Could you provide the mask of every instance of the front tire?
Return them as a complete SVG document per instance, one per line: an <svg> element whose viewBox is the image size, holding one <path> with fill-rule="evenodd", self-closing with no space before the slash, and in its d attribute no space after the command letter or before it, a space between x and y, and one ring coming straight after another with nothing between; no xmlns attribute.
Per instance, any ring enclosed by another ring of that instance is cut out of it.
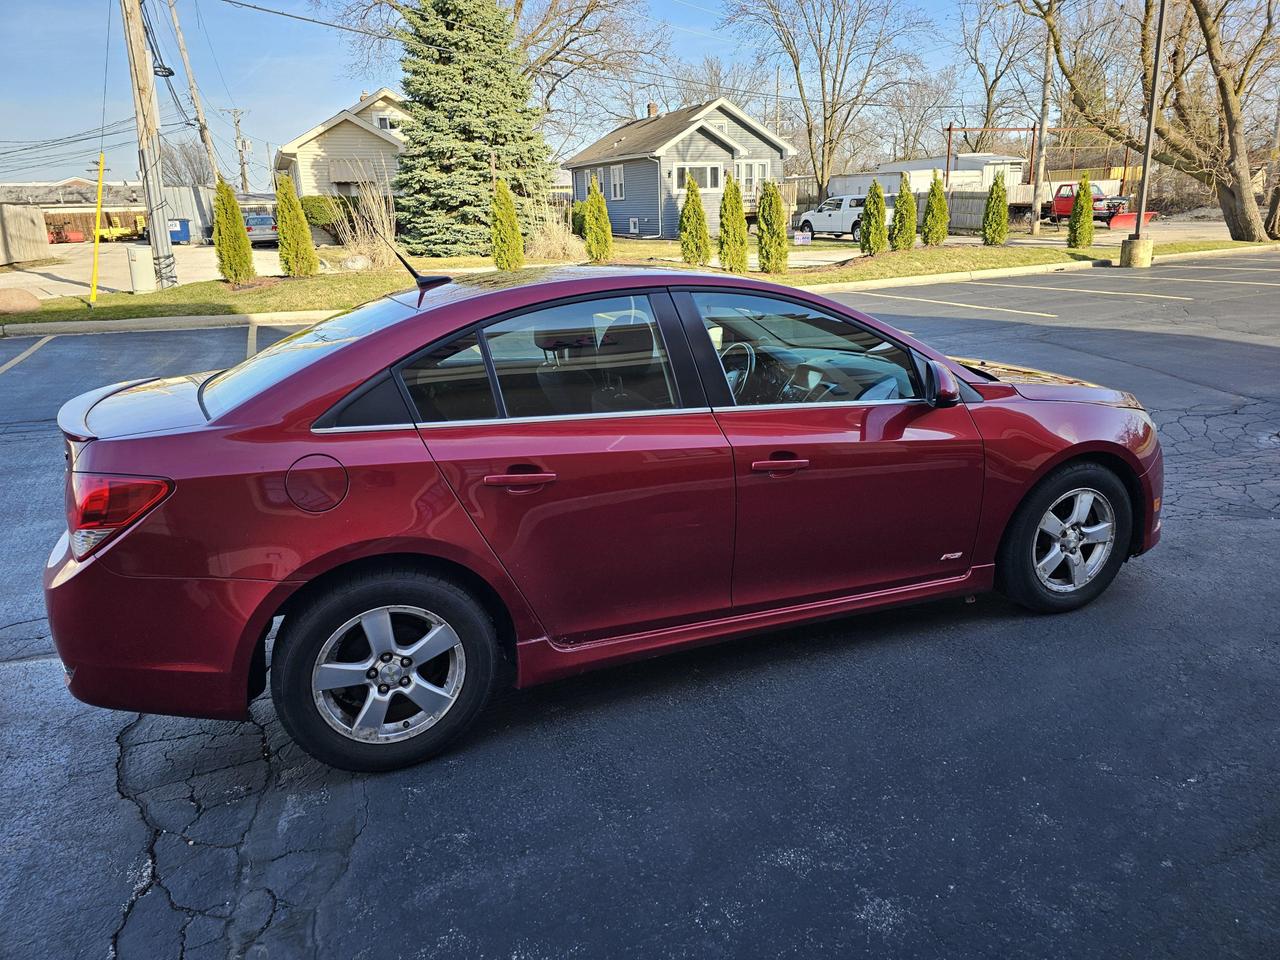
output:
<svg viewBox="0 0 1280 960"><path fill-rule="evenodd" d="M274 646L271 670L271 695L284 728L300 746L318 760L341 769L364 772L389 770L415 764L435 755L466 730L487 703L497 683L500 655L494 622L470 594L451 581L409 568L357 575L326 590L286 619Z"/></svg>
<svg viewBox="0 0 1280 960"><path fill-rule="evenodd" d="M1132 532L1132 507L1126 486L1116 474L1098 463L1080 462L1059 469L1039 483L1019 506L1007 530L999 552L997 572L1000 590L1015 603L1037 612L1056 613L1076 609L1096 599L1111 583L1127 556Z"/></svg>

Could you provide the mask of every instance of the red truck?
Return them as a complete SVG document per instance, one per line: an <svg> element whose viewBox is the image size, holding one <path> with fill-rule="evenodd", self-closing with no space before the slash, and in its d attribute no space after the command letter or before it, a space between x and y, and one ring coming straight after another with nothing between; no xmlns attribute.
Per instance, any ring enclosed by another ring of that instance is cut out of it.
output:
<svg viewBox="0 0 1280 960"><path fill-rule="evenodd" d="M1112 229L1130 229L1136 224L1136 214L1129 211L1129 198L1124 196L1107 196L1098 185L1090 183L1092 198L1092 219L1106 223ZM1057 189L1052 199L1043 205L1041 216L1055 223L1069 218L1076 198L1077 184L1062 184ZM1143 219L1147 223L1155 214L1149 210Z"/></svg>

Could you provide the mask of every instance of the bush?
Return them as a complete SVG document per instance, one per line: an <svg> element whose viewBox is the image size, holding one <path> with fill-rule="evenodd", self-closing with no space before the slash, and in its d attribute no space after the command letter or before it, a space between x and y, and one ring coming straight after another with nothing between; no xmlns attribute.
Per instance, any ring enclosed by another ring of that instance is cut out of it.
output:
<svg viewBox="0 0 1280 960"><path fill-rule="evenodd" d="M872 256L885 252L889 246L886 222L886 210L883 191L877 180L874 179L867 196L861 221L859 244L863 253Z"/></svg>
<svg viewBox="0 0 1280 960"><path fill-rule="evenodd" d="M213 239L220 273L231 284L240 285L257 276L252 259L252 250L243 215L232 188L220 177L215 190Z"/></svg>
<svg viewBox="0 0 1280 960"><path fill-rule="evenodd" d="M536 261L561 262L580 262L586 259L585 245L564 221L564 217L547 211L547 215L541 218L531 232L526 243L526 253L529 258Z"/></svg>
<svg viewBox="0 0 1280 960"><path fill-rule="evenodd" d="M909 250L914 248L916 237L916 199L910 188L910 179L907 173L902 173L900 181L900 187L896 200L890 235L891 248L896 251Z"/></svg>
<svg viewBox="0 0 1280 960"><path fill-rule="evenodd" d="M686 194L679 220L679 236L682 260L690 265L705 266L709 261L711 247L706 218L697 185L691 178L686 181Z"/></svg>
<svg viewBox="0 0 1280 960"><path fill-rule="evenodd" d="M311 229L296 193L292 179L282 174L277 176L276 205L276 216L278 232L278 251L282 269L288 277L306 277L314 275L318 271L319 263L311 233Z"/></svg>
<svg viewBox="0 0 1280 960"><path fill-rule="evenodd" d="M574 235L581 238L585 236L586 201L574 201L571 210L571 230Z"/></svg>
<svg viewBox="0 0 1280 960"><path fill-rule="evenodd" d="M993 246L1003 246L1008 236L1008 204L1003 172L995 177L988 193L983 218L981 234L984 245Z"/></svg>
<svg viewBox="0 0 1280 960"><path fill-rule="evenodd" d="M1069 248L1084 248L1092 245L1094 229L1092 207L1092 193L1090 181L1086 175L1079 183L1069 219L1067 244Z"/></svg>
<svg viewBox="0 0 1280 960"><path fill-rule="evenodd" d="M748 273L747 228L741 191L736 180L731 175L726 177L725 189L721 199L720 212L720 227L718 237L718 253L721 269L732 273L743 274Z"/></svg>
<svg viewBox="0 0 1280 960"><path fill-rule="evenodd" d="M308 225L332 231L336 217L349 210L348 198L319 195L305 195L298 198Z"/></svg>
<svg viewBox="0 0 1280 960"><path fill-rule="evenodd" d="M514 198L505 180L499 179L496 183L492 202L491 225L492 255L496 267L503 271L519 270L524 264L523 239L518 222Z"/></svg>
<svg viewBox="0 0 1280 960"><path fill-rule="evenodd" d="M949 213L942 181L937 172L935 171L926 202L922 232L922 240L926 246L935 246L942 245L947 237L949 226Z"/></svg>
<svg viewBox="0 0 1280 960"><path fill-rule="evenodd" d="M587 255L592 262L601 263L610 260L613 254L612 231L606 203L596 178L592 175L585 207L584 220L584 237Z"/></svg>
<svg viewBox="0 0 1280 960"><path fill-rule="evenodd" d="M789 251L785 208L777 182L767 180L762 187L758 207L758 254L761 271L772 274L782 274L786 272Z"/></svg>

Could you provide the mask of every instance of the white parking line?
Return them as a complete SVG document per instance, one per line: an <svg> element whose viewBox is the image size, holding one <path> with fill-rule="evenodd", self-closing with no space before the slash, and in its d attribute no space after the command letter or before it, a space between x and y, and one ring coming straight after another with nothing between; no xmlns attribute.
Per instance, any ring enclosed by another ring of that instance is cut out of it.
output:
<svg viewBox="0 0 1280 960"><path fill-rule="evenodd" d="M1040 317L1045 318L1057 318L1056 314L957 302L899 295L893 295L863 291L850 292L853 297L866 296L933 304L954 306L964 308Z"/></svg>
<svg viewBox="0 0 1280 960"><path fill-rule="evenodd" d="M1129 297L1141 297L1185 301L1191 301L1195 298L1182 296L1139 292L1111 291L1088 288L1077 288L1028 284L1021 284L1003 283L988 281L968 281L974 285L1026 289L1071 292Z"/></svg>
<svg viewBox="0 0 1280 960"><path fill-rule="evenodd" d="M3 374L19 364L33 354L48 342L56 337L53 335L43 337L21 353L6 362L0 366L0 374Z"/></svg>
<svg viewBox="0 0 1280 960"><path fill-rule="evenodd" d="M1141 275L1129 274L1117 269L1116 276L1131 279L1147 280L1149 282L1179 282L1212 283L1254 286L1280 286L1280 282L1253 280L1229 280L1219 279L1172 277L1163 275L1142 277Z"/></svg>
<svg viewBox="0 0 1280 960"><path fill-rule="evenodd" d="M1260 272L1268 272L1266 267L1217 266L1214 265L1177 265L1177 269L1202 270L1230 270ZM1276 265L1280 265L1279 261Z"/></svg>

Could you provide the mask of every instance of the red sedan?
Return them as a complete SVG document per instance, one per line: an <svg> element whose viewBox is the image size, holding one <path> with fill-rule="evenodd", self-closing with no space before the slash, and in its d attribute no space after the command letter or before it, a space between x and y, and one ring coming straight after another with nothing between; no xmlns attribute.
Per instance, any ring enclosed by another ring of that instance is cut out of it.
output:
<svg viewBox="0 0 1280 960"><path fill-rule="evenodd" d="M59 411L66 438L68 531L53 550L44 581L52 632L74 696L102 707L216 718L240 718L269 681L283 725L307 751L326 762L355 770L396 768L437 753L473 720L501 684L520 686L745 633L996 587L1032 611L1067 611L1093 600L1160 532L1162 457L1152 420L1129 393L1031 370L955 360L864 314L800 291L724 275L575 268L422 284L297 333L222 373L121 383L78 396Z"/></svg>

